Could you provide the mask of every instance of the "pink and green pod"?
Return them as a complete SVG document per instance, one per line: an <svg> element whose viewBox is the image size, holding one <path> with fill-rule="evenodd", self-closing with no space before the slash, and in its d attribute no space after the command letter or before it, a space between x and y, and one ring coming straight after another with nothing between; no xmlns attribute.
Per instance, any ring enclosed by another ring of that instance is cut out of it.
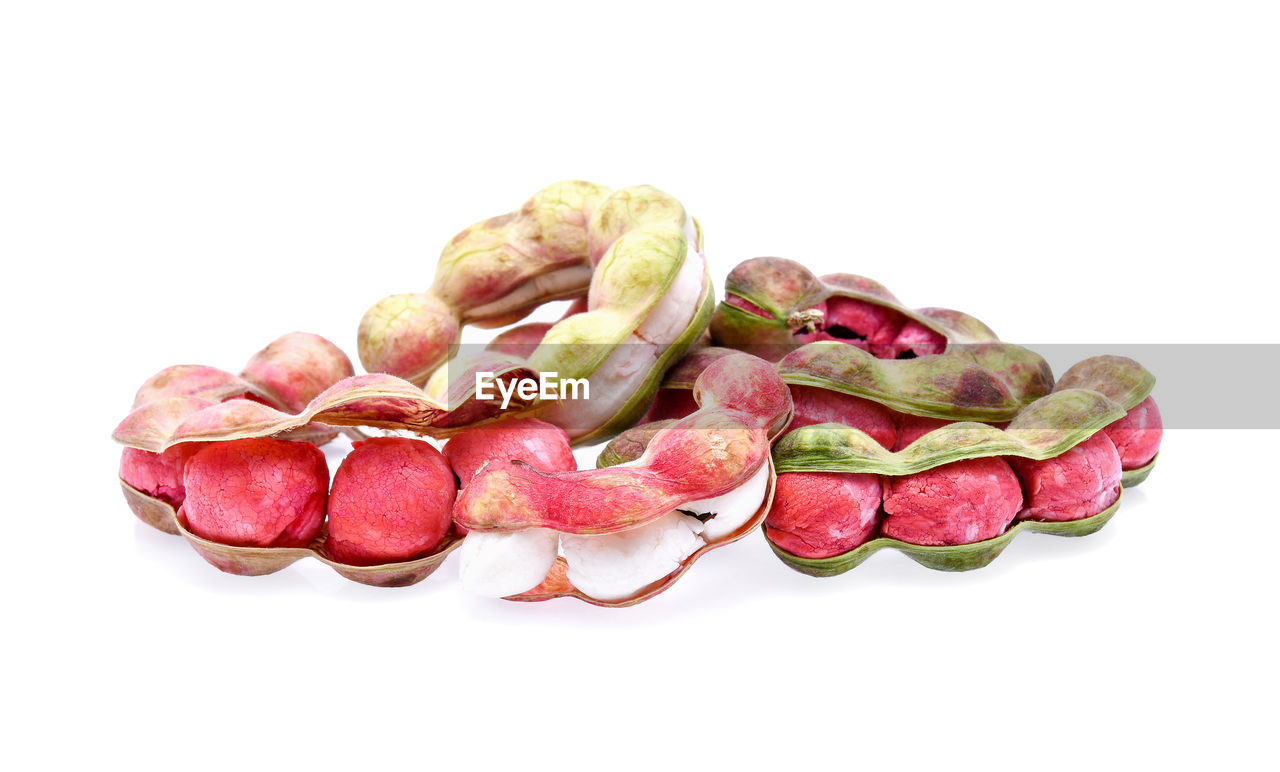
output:
<svg viewBox="0 0 1280 772"><path fill-rule="evenodd" d="M464 488L479 469L493 461L519 461L543 472L560 472L576 470L577 465L567 433L559 427L534 418L521 419L509 419L468 429L452 437L445 445L443 451L457 478L460 487ZM459 524L454 526L461 535L468 531L463 525Z"/></svg>
<svg viewBox="0 0 1280 772"><path fill-rule="evenodd" d="M890 451L862 430L832 422L794 429L780 438L773 452L779 478L776 510L789 513L787 520L803 523L803 533L843 535L852 523L865 522L858 504L835 504L850 497L833 496L820 502L813 496L784 494L795 487L804 490L819 475L831 475L828 486L850 479L878 476L883 489L883 516L877 535L855 534L845 551L801 539L783 528L765 529L777 557L796 570L816 576L832 576L852 569L880 549L893 547L929 568L954 571L987 566L1023 529L1075 537L1097 531L1115 514L1120 502L1119 457L1104 430L1126 414L1122 406L1104 394L1106 383L1078 378L1078 387L1055 391L1026 406L1003 428L971 421L944 422L904 443L902 435ZM1106 369L1094 374L1105 380Z"/></svg>
<svg viewBox="0 0 1280 772"><path fill-rule="evenodd" d="M778 257L759 257L741 263L726 277L725 300L719 305L711 325L713 344L744 350L775 361L802 344L831 340L859 347L880 358L895 359L942 353L952 344L995 341L997 336L981 321L960 312L939 308L908 309L887 288L871 279L851 274L834 274L818 277L796 261Z"/></svg>
<svg viewBox="0 0 1280 772"><path fill-rule="evenodd" d="M460 553L463 585L478 593L528 602L570 596L598 605L622 606L640 602L668 589L701 554L742 538L765 518L773 487L768 443L789 421L793 406L787 389L768 362L739 353L716 360L693 383L692 394L700 408L693 414L641 436L628 431L603 453L618 464L595 469L547 473L519 460L492 460L479 469L464 486L455 509L455 520L470 531ZM621 461L621 453L639 453L628 461Z"/></svg>

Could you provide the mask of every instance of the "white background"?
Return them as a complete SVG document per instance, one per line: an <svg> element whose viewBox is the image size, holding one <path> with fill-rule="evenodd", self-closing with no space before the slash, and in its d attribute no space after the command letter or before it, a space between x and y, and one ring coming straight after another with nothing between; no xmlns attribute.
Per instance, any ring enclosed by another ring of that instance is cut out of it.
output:
<svg viewBox="0 0 1280 772"><path fill-rule="evenodd" d="M952 768L1260 767L1273 760L1276 713L1275 432L1168 431L1160 465L1107 529L1085 540L1023 535L989 568L966 574L934 573L890 552L837 579L813 580L783 567L758 536L709 556L663 597L629 610L601 610L570 600L524 605L469 597L458 587L456 559L412 589L377 590L346 581L314 561L256 580L219 574L180 541L136 522L118 492L111 432L142 379L168 364L191 361L235 370L261 345L293 328L320 332L353 353L359 315L383 294L425 288L443 243L470 222L514 208L545 183L575 176L615 186L651 182L679 197L702 222L717 286L739 260L769 253L880 279L911 305L945 305L975 313L1009 340L1051 343L1277 342L1273 294L1280 243L1280 21L1273 3L884 3L875 8L790 2L694 8L690 3L463 5L276 3L8 3L0 14L0 250L5 268L5 392L10 442L5 457L3 703L0 755L8 768L425 768L440 769L946 766ZM1222 410L1243 410L1275 389L1221 375Z"/></svg>

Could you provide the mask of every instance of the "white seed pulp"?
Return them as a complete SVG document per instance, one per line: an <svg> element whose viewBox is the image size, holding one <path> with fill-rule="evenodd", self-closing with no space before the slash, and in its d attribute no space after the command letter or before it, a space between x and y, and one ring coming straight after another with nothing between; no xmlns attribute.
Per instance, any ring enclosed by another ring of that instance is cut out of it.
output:
<svg viewBox="0 0 1280 772"><path fill-rule="evenodd" d="M492 597L505 597L529 590L541 583L551 568L557 556L558 533L552 529L532 528L513 532L469 532L459 550L461 581L465 589L476 594Z"/></svg>
<svg viewBox="0 0 1280 772"><path fill-rule="evenodd" d="M618 533L598 535L561 534L561 546L568 566L567 577L574 587L590 597L600 600L622 600L676 570L685 559L705 543L700 534L701 524L695 519L673 511L646 525Z"/></svg>
<svg viewBox="0 0 1280 772"><path fill-rule="evenodd" d="M592 598L609 601L625 599L678 569L685 559L702 546L735 533L757 513L766 495L770 468L766 462L751 478L728 493L709 499L691 501L655 521L631 530L605 535L561 534L561 548L568 565L567 578L579 590ZM704 522L683 512L715 515Z"/></svg>
<svg viewBox="0 0 1280 772"><path fill-rule="evenodd" d="M729 535L741 528L758 510L766 495L769 479L769 465L766 461L749 480L723 495L708 499L690 502L680 507L680 510L700 515L715 514L704 522L703 536L708 542L713 542Z"/></svg>

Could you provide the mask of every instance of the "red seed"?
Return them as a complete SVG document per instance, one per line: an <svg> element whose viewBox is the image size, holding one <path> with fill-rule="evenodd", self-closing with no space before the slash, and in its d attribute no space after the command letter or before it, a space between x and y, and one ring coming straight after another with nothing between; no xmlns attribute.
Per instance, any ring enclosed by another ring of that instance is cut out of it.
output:
<svg viewBox="0 0 1280 772"><path fill-rule="evenodd" d="M205 539L235 546L276 547L299 547L308 545L316 538L323 523L329 478L324 454L312 444L263 438L253 438L209 443L187 461L184 478L186 497L182 510L188 529Z"/></svg>
<svg viewBox="0 0 1280 772"><path fill-rule="evenodd" d="M328 532L324 550L334 560L353 565L372 565L409 560L426 555L436 548L449 529L456 485L453 473L443 455L428 443L410 438L384 437L356 443L354 450L345 457L335 473L328 506Z"/></svg>

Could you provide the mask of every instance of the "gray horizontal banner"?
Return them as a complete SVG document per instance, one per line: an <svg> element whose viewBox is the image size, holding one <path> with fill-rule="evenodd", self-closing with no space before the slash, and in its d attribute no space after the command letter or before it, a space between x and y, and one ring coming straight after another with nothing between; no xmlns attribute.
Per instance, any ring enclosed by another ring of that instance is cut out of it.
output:
<svg viewBox="0 0 1280 772"><path fill-rule="evenodd" d="M1280 344L1021 344L1045 358L1057 378L1076 362L1102 354L1125 356L1136 360L1157 377L1153 393L1166 429L1280 429L1280 402L1269 397L1280 382ZM630 373L631 377L598 377L605 367L592 376L588 401L625 402L625 396L618 391L633 389L635 369L649 369L665 352L666 346L630 343L601 350L599 358L611 363L612 371ZM490 360L498 353L479 345L454 346L454 357L447 368L450 384L464 373L457 363L474 362L478 356ZM592 360L590 344L580 344L560 353L543 345L537 360L541 362ZM532 354L540 345L532 343L508 347L499 355L516 362ZM784 352L759 350L755 353L778 359ZM487 391L500 402L501 390L495 386Z"/></svg>
<svg viewBox="0 0 1280 772"><path fill-rule="evenodd" d="M1056 378L1078 361L1103 354L1126 356L1139 362L1157 378L1152 396L1158 405L1165 429L1280 429L1280 402L1269 398L1280 385L1280 344L1020 344L1032 349L1048 361Z"/></svg>

